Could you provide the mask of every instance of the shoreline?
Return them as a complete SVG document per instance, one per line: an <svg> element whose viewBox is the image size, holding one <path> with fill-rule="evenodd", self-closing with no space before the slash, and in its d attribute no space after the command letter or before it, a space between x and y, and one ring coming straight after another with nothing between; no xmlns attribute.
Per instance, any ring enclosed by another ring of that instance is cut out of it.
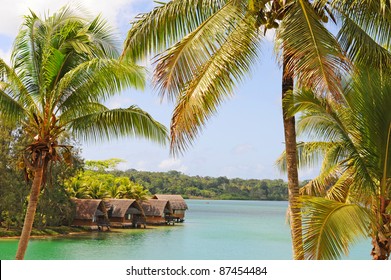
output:
<svg viewBox="0 0 391 280"><path fill-rule="evenodd" d="M66 236L83 234L87 233L92 232L92 231L88 229L78 228L74 228L66 226L61 226L59 227L48 227L44 229L40 230L36 229L33 229L31 234L30 237L32 239L36 239L52 237L62 237ZM0 228L0 239L20 239L21 229L14 229L6 230L5 228L1 227Z"/></svg>
<svg viewBox="0 0 391 280"><path fill-rule="evenodd" d="M114 234L118 233L122 233L124 231L133 230L150 230L157 229L162 227L166 227L165 225L158 226L150 225L146 228L140 228L142 229L134 228L112 228L109 230L105 230L101 231L93 229L81 228L73 228L67 227L67 229L74 229L72 230L78 229L75 231L71 231L64 233L57 232L51 228L47 228L54 234L42 234L36 235L38 234L32 235L31 234L30 239L36 239L59 238L64 238L69 237L86 235L100 233ZM0 240L18 240L20 237L20 235L15 235L11 236L0 236ZM173 227L168 225L166 226L169 227ZM0 228L2 230L5 228Z"/></svg>

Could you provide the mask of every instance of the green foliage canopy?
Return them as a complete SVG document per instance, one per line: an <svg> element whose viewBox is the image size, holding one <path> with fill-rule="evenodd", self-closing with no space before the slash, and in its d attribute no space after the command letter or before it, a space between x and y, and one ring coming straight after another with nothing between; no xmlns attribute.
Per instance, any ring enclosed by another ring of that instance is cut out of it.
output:
<svg viewBox="0 0 391 280"><path fill-rule="evenodd" d="M76 176L69 178L65 184L66 189L70 196L76 198L90 198L94 199L117 198L127 198L141 200L145 200L150 193L139 184L132 182L128 177L122 176L115 176L114 174L104 173L97 171L88 170L79 172Z"/></svg>

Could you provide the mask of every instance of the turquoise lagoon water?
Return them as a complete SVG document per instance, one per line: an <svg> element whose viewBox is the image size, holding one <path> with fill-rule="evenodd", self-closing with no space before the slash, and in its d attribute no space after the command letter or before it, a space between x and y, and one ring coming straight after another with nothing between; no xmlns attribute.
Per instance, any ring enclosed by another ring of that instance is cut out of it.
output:
<svg viewBox="0 0 391 280"><path fill-rule="evenodd" d="M287 202L255 201L227 201L187 200L189 209L186 213L186 221L182 224L146 229L137 229L119 230L115 232L97 232L65 238L53 238L31 239L25 258L39 260L57 259L62 260L128 260L132 259L151 260L173 260L177 259L192 260L245 260L249 259L260 260L287 260L292 259L290 235L286 219ZM353 247L348 259L370 259L370 242L365 240ZM17 240L0 240L0 259L13 259L17 248Z"/></svg>

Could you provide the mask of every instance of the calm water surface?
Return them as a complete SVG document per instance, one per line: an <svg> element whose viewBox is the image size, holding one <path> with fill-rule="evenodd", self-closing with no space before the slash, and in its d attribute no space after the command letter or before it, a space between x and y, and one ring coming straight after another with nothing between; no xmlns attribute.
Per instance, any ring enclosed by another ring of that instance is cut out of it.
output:
<svg viewBox="0 0 391 280"><path fill-rule="evenodd" d="M72 260L97 260L101 259L110 260L144 259L151 260L170 260L177 259L192 260L196 259L205 260L218 260L229 259L233 260L260 259L274 260L272 259L288 260L292 258L289 228L285 221L286 216L287 202L253 201L223 201L187 200L189 209L186 213L186 220L183 224L147 229L140 229L118 230L118 232L96 232L74 237L35 239L31 239L25 258L43 260L49 259ZM13 259L17 248L17 240L0 240L0 259ZM353 248L348 259L370 259L370 241L363 241Z"/></svg>

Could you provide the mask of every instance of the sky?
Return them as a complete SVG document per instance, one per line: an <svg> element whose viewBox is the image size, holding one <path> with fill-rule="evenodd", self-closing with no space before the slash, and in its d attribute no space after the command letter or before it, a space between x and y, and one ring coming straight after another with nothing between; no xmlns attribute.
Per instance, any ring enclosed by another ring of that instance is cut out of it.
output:
<svg viewBox="0 0 391 280"><path fill-rule="evenodd" d="M259 61L250 74L235 90L234 96L219 107L217 114L211 118L193 145L181 156L174 158L169 155L169 146L163 146L141 139L127 138L97 143L81 143L82 155L85 159L98 160L113 158L120 158L126 161L120 164L119 169L133 169L149 171L162 171L177 170L189 175L236 178L273 179L279 178L286 179L286 175L278 171L275 165L275 161L284 149L284 143L281 104L281 71L270 41L265 41ZM68 4L82 7L84 11L93 16L101 14L116 31L121 41L125 39L130 23L137 14L150 11L154 5L153 0L85 0L81 1L53 0L0 0L0 58L9 61L13 41L23 20L23 15L28 14L30 9L39 15L51 14L63 6ZM120 93L106 104L111 108L120 107L127 107L134 104L151 114L158 121L169 127L173 104L166 101L162 101L152 86L148 77L147 87L143 92L130 89ZM299 171L300 180L312 178L316 175L313 169Z"/></svg>

